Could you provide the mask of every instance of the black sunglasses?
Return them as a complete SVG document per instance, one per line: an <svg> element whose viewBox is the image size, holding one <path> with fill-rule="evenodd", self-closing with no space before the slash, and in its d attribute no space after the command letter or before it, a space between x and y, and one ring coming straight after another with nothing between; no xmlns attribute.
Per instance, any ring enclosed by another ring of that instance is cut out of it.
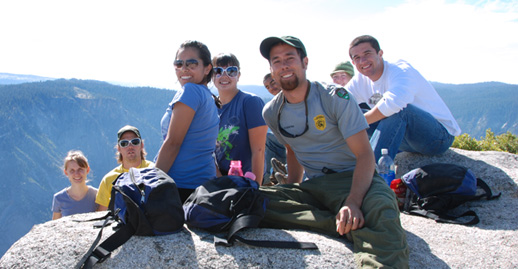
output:
<svg viewBox="0 0 518 269"><path fill-rule="evenodd" d="M281 112L286 101L285 96L282 103L280 107L279 106L278 117L278 127L280 132L283 136L291 138L295 138L301 136L306 133L309 128L308 123L308 111L307 98L309 94L310 86L310 84L308 80L308 88L304 99L305 107L305 115L306 117L305 128L303 132L299 134L295 135L292 134L283 129L280 124Z"/></svg>
<svg viewBox="0 0 518 269"><path fill-rule="evenodd" d="M136 146L140 145L141 141L141 139L139 138L135 138L131 140L120 140L119 143L118 143L120 147L124 148L129 146L130 144Z"/></svg>
<svg viewBox="0 0 518 269"><path fill-rule="evenodd" d="M184 61L182 60L176 60L174 61L174 65L177 69L181 69L185 63L186 68L193 69L195 69L198 65L199 64L198 60L194 59L189 59Z"/></svg>

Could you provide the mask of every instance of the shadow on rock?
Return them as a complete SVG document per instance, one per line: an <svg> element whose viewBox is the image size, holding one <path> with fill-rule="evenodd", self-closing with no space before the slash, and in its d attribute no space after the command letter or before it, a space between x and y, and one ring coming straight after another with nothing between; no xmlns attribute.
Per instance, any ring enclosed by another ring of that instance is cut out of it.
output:
<svg viewBox="0 0 518 269"><path fill-rule="evenodd" d="M430 268L433 264L433 268L439 269L440 268L450 268L448 264L432 253L430 248L427 242L418 236L412 233L407 231L406 234L410 252L409 255L409 264L410 268Z"/></svg>

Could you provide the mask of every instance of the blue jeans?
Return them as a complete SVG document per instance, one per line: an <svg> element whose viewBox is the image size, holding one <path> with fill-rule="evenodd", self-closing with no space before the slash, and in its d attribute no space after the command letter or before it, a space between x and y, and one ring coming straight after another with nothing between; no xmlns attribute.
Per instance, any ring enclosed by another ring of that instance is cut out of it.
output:
<svg viewBox="0 0 518 269"><path fill-rule="evenodd" d="M407 105L407 107L395 114L379 121L371 125L368 132L373 132L370 138L370 143L375 154L376 162L381 156L381 148L388 148L390 156L393 160L399 151L414 152L426 155L435 155L443 153L450 147L454 140L454 136L450 135L444 126L430 114L412 105Z"/></svg>
<svg viewBox="0 0 518 269"><path fill-rule="evenodd" d="M286 151L285 146L278 142L275 136L271 133L267 133L265 148L265 173L263 179L263 183L269 183L269 178L272 172L271 161L272 158L275 158L281 162L285 164L286 162Z"/></svg>

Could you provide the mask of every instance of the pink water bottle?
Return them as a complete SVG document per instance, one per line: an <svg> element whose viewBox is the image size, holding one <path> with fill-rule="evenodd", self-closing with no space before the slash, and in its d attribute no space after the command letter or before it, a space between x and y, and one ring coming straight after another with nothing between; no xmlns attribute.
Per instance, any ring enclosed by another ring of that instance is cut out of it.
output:
<svg viewBox="0 0 518 269"><path fill-rule="evenodd" d="M255 181L256 177L255 174L249 171L247 171L244 175L244 177L248 178L254 181Z"/></svg>
<svg viewBox="0 0 518 269"><path fill-rule="evenodd" d="M229 175L243 176L243 173L241 167L242 167L241 162L240 160L231 160L230 164L230 168L228 172L228 176Z"/></svg>

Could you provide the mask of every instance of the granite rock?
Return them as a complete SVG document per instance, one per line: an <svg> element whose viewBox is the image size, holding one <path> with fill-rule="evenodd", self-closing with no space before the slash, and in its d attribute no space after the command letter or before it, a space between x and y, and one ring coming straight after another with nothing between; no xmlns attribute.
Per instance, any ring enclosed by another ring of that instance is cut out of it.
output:
<svg viewBox="0 0 518 269"><path fill-rule="evenodd" d="M516 213L518 206L518 155L499 152L474 152L456 149L451 149L444 154L432 157L409 153L401 153L396 156L397 175L400 176L414 168L431 163L443 162L460 164L472 169L477 176L484 179L495 192L502 192L500 199L489 201L474 201L460 207L456 210L474 209L482 221L474 226L466 226L450 224L441 224L425 218L401 214L402 224L406 231L410 252L410 268L518 268L518 224ZM257 248L237 243L232 247L214 246L213 235L204 231L185 227L180 232L172 235L152 237L134 236L125 244L113 252L111 257L95 268L270 268L274 267L291 268L355 268L352 250L352 244L344 239L330 237L311 232L297 230L251 229L239 232L245 238L268 240L294 240L314 242L319 246L319 250L300 250L265 248ZM13 245L0 260L0 268L73 268L93 242L98 233L98 229L94 229L91 222L74 222L101 216L103 213L97 212L66 217L34 226L32 230ZM103 239L113 233L112 228L104 228Z"/></svg>

